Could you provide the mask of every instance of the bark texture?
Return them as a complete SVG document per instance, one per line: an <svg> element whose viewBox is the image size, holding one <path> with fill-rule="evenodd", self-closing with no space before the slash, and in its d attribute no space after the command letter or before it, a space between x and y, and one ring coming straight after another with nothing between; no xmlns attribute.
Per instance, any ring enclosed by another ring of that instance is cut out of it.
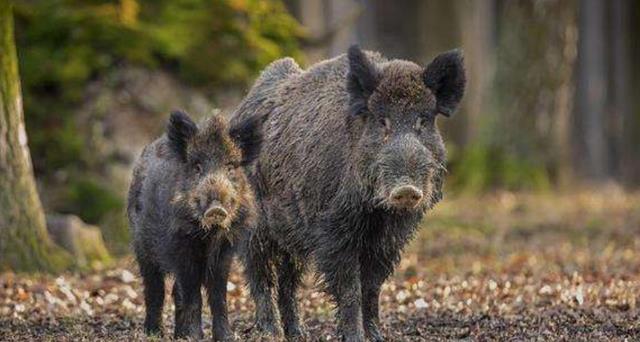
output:
<svg viewBox="0 0 640 342"><path fill-rule="evenodd" d="M71 261L70 256L51 241L47 234L44 212L36 189L23 118L22 103L13 28L12 6L10 0L0 0L0 270L29 271L56 271L68 266Z"/></svg>

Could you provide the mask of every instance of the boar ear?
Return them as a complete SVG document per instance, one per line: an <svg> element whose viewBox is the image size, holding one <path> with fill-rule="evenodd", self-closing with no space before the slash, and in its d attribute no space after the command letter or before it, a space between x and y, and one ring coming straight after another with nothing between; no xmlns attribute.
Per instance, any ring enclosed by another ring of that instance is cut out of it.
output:
<svg viewBox="0 0 640 342"><path fill-rule="evenodd" d="M369 97L373 92L377 86L380 77L380 73L376 66L368 59L362 50L356 45L352 45L348 51L348 57L349 69L347 77L347 89L350 95L351 108L351 112L355 115L366 113L367 109L367 102Z"/></svg>
<svg viewBox="0 0 640 342"><path fill-rule="evenodd" d="M229 135L236 145L242 150L243 158L241 164L244 166L248 165L258 157L261 148L263 137L263 124L267 117L266 115L254 115L231 124L229 131Z"/></svg>
<svg viewBox="0 0 640 342"><path fill-rule="evenodd" d="M423 74L423 79L426 86L431 89L435 96L437 101L437 112L448 117L455 111L464 93L466 79L462 52L458 49L439 54L426 68Z"/></svg>
<svg viewBox="0 0 640 342"><path fill-rule="evenodd" d="M177 157L184 162L187 160L187 149L188 141L196 134L198 130L197 126L186 113L179 111L173 111L171 114L167 128L167 135L170 148Z"/></svg>

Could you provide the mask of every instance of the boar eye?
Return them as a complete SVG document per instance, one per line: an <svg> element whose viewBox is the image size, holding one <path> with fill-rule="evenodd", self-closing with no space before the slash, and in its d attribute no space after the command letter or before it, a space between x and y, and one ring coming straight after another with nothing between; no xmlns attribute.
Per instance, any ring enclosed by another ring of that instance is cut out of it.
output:
<svg viewBox="0 0 640 342"><path fill-rule="evenodd" d="M198 175L202 174L203 170L203 168L201 164L202 163L196 163L194 167L195 170Z"/></svg>
<svg viewBox="0 0 640 342"><path fill-rule="evenodd" d="M414 128L418 131L422 130L423 125L424 121L424 119L420 117L419 117L416 122Z"/></svg>
<svg viewBox="0 0 640 342"><path fill-rule="evenodd" d="M415 126L414 124L414 129L418 131L421 131L427 127L429 127L434 124L435 117L433 116L420 116L416 121Z"/></svg>
<svg viewBox="0 0 640 342"><path fill-rule="evenodd" d="M383 118L381 118L379 122L386 130L390 130L391 128L391 123L389 119L390 118L385 117Z"/></svg>

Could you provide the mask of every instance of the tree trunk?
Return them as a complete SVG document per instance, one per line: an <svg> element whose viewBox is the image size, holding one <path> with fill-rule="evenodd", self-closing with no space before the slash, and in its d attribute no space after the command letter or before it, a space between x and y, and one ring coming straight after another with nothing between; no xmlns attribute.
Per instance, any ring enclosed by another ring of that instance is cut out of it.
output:
<svg viewBox="0 0 640 342"><path fill-rule="evenodd" d="M637 1L627 0L611 0L610 5L610 40L611 46L609 50L612 55L610 59L612 97L610 101L610 129L608 133L614 156L614 176L625 184L638 186L640 182L640 154L637 149L638 143L640 117L637 97L631 95L639 93L634 88L634 81L638 80L638 70L637 63L631 62L637 60L637 51L639 46L633 38L640 30L638 23L640 16L640 8Z"/></svg>
<svg viewBox="0 0 640 342"><path fill-rule="evenodd" d="M305 55L306 61L312 64L318 61L325 59L327 55L328 45L327 38L330 40L330 37L324 37L326 33L327 11L326 2L321 0L308 0L298 2L296 17L305 27L306 34L315 42L306 46L305 47Z"/></svg>
<svg viewBox="0 0 640 342"><path fill-rule="evenodd" d="M578 165L586 179L596 183L606 181L609 176L609 157L607 153L605 132L606 126L605 118L607 93L606 46L605 37L605 2L601 0L588 1L582 0L580 4L577 95L576 118L574 122L577 129L576 134Z"/></svg>
<svg viewBox="0 0 640 342"><path fill-rule="evenodd" d="M629 97L630 107L623 119L623 156L622 162L624 166L622 171L626 183L640 188L640 151L637 146L640 146L640 96L636 96L640 93L640 67L636 61L640 60L640 45L638 42L637 36L640 31L640 2L636 1L629 1L627 8L629 9L628 28L628 38L634 37L628 40L631 65L630 63L629 87L628 94L634 94Z"/></svg>
<svg viewBox="0 0 640 342"><path fill-rule="evenodd" d="M23 119L22 104L13 29L13 20L10 0L0 0L0 270L29 271L56 271L68 266L71 261L70 256L51 241L47 233L44 213L36 189Z"/></svg>
<svg viewBox="0 0 640 342"><path fill-rule="evenodd" d="M496 5L494 0L476 1L472 0L456 1L459 17L459 23L461 35L461 46L464 47L465 65L467 72L467 85L461 111L465 113L463 126L456 139L462 148L478 139L480 123L483 115L491 110L489 107L495 68L495 50L496 44L495 39L496 29L495 24L496 20L495 15Z"/></svg>

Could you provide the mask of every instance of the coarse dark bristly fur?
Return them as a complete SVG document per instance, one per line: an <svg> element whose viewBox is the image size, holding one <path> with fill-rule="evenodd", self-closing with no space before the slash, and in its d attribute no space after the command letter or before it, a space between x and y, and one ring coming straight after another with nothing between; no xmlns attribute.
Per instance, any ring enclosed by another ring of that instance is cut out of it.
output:
<svg viewBox="0 0 640 342"><path fill-rule="evenodd" d="M242 166L250 163L259 153L263 119L258 116L239 121L229 129L224 119L217 115L212 116L199 127L183 112L173 112L169 120L167 133L146 147L135 166L128 198L128 215L133 238L133 247L143 280L146 311L144 327L147 334L161 334L161 321L165 290L165 274L174 274L176 279L173 290L175 305L175 337L202 337L201 318L201 286L205 286L213 318L212 330L215 341L233 339L234 335L229 326L226 308L226 287L232 256L242 237L256 222L256 210L254 194Z"/></svg>
<svg viewBox="0 0 640 342"><path fill-rule="evenodd" d="M258 224L247 242L245 257L246 271L252 296L256 303L256 325L262 335L295 338L305 336L295 300L296 290L309 263L314 262L323 287L335 301L339 337L346 341L383 340L379 327L378 299L381 285L393 271L400 258L401 251L414 234L425 212L442 198L442 187L445 170L445 148L435 122L438 114L451 115L461 100L465 85L465 73L460 51L451 51L437 57L425 68L408 61L385 59L376 53L363 51L354 46L346 54L317 64L303 72L290 57L276 61L265 70L232 118L232 122L244 120L248 117L269 115L264 125L264 143L252 174L259 210Z"/></svg>

